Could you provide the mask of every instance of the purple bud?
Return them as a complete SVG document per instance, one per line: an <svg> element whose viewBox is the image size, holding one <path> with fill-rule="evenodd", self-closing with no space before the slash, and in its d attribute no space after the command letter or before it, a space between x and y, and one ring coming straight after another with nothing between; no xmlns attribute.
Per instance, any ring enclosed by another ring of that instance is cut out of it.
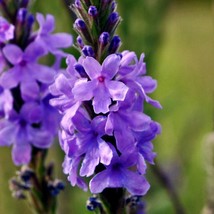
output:
<svg viewBox="0 0 214 214"><path fill-rule="evenodd" d="M108 32L104 32L100 35L99 40L99 42L104 46L106 46L108 44L110 37L109 33Z"/></svg>
<svg viewBox="0 0 214 214"><path fill-rule="evenodd" d="M76 8L81 9L82 7L81 8L81 4L80 0L75 0L75 3L74 4Z"/></svg>
<svg viewBox="0 0 214 214"><path fill-rule="evenodd" d="M84 43L81 36L78 36L76 40L79 47L82 49L84 45Z"/></svg>
<svg viewBox="0 0 214 214"><path fill-rule="evenodd" d="M117 6L116 0L115 2L114 0L111 4L111 10L112 12L116 10Z"/></svg>
<svg viewBox="0 0 214 214"><path fill-rule="evenodd" d="M84 67L80 64L79 65L78 63L74 65L75 70L79 73L81 77L86 78L88 78L88 76L85 71Z"/></svg>
<svg viewBox="0 0 214 214"><path fill-rule="evenodd" d="M88 10L88 14L93 17L95 17L98 13L96 6L90 6Z"/></svg>
<svg viewBox="0 0 214 214"><path fill-rule="evenodd" d="M27 19L27 25L28 29L32 29L31 28L35 20L33 15L31 14L30 14Z"/></svg>
<svg viewBox="0 0 214 214"><path fill-rule="evenodd" d="M28 12L26 8L23 8L19 9L18 13L17 18L21 23L24 23Z"/></svg>
<svg viewBox="0 0 214 214"><path fill-rule="evenodd" d="M119 14L116 12L114 12L110 14L109 19L109 23L111 24L115 24L119 19Z"/></svg>
<svg viewBox="0 0 214 214"><path fill-rule="evenodd" d="M108 50L110 54L113 53L115 53L117 51L121 44L121 40L119 36L114 36L112 39L111 44L110 42L109 50Z"/></svg>
<svg viewBox="0 0 214 214"><path fill-rule="evenodd" d="M74 28L78 29L79 30L85 29L86 27L86 26L85 22L81 19L77 18L79 19L76 19L75 23L74 21Z"/></svg>
<svg viewBox="0 0 214 214"><path fill-rule="evenodd" d="M87 56L94 57L95 55L93 48L90 46L87 45L83 47L82 52L85 56Z"/></svg>

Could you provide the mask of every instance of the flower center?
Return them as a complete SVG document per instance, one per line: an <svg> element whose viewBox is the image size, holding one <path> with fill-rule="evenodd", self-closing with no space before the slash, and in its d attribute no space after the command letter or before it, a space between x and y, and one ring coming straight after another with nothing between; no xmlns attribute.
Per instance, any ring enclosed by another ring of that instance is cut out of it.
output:
<svg viewBox="0 0 214 214"><path fill-rule="evenodd" d="M104 82L105 78L106 77L100 76L99 75L98 80L101 84L102 83Z"/></svg>
<svg viewBox="0 0 214 214"><path fill-rule="evenodd" d="M22 67L26 66L27 62L24 60L23 59L20 63L20 67L21 65Z"/></svg>

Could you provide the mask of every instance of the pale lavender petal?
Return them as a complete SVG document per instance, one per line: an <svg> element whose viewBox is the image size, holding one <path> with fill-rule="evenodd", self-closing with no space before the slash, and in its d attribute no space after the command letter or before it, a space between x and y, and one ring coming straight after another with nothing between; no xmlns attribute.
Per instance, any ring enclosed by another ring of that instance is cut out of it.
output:
<svg viewBox="0 0 214 214"><path fill-rule="evenodd" d="M16 132L16 123L13 123L6 120L1 120L0 123L0 146L9 146L13 143L14 143Z"/></svg>
<svg viewBox="0 0 214 214"><path fill-rule="evenodd" d="M107 118L105 129L107 135L113 135L114 125L114 115L111 113L110 113Z"/></svg>
<svg viewBox="0 0 214 214"><path fill-rule="evenodd" d="M55 27L55 21L54 16L53 16L49 14L46 16L46 20L45 18L42 14L38 13L37 13L36 17L38 22L39 22L41 34L45 34L50 33L53 31L54 31Z"/></svg>
<svg viewBox="0 0 214 214"><path fill-rule="evenodd" d="M54 79L54 70L51 68L47 66L41 65L34 63L30 63L32 64L28 64L28 67L31 74L33 78L43 83L48 84L52 83Z"/></svg>
<svg viewBox="0 0 214 214"><path fill-rule="evenodd" d="M131 113L130 111L130 114L127 113L126 117L129 124L131 128L135 131L142 131L146 129L150 126L151 120L151 118L145 114L144 114L141 112L136 111L132 111Z"/></svg>
<svg viewBox="0 0 214 214"><path fill-rule="evenodd" d="M125 98L128 91L128 87L123 83L118 81L105 81L106 87L107 87L112 99L115 101L123 101Z"/></svg>
<svg viewBox="0 0 214 214"><path fill-rule="evenodd" d="M149 189L150 187L149 183L148 182L144 177L137 173L126 169L126 170L123 171L123 183L125 188L133 195L145 195Z"/></svg>
<svg viewBox="0 0 214 214"><path fill-rule="evenodd" d="M19 83L22 76L21 77L21 73L19 67L16 67L16 66L12 68L6 72L3 73L0 78L0 84L3 88L8 89L16 87Z"/></svg>
<svg viewBox="0 0 214 214"><path fill-rule="evenodd" d="M50 147L53 141L53 137L51 133L50 133L46 130L38 129L29 127L29 130L28 131L30 136L29 138L31 141L33 146L36 146L34 147L45 149Z"/></svg>
<svg viewBox="0 0 214 214"><path fill-rule="evenodd" d="M147 102L153 106L157 108L162 109L162 107L160 103L159 102L159 101L154 100L151 98L147 96L146 97L146 102Z"/></svg>
<svg viewBox="0 0 214 214"><path fill-rule="evenodd" d="M9 44L5 46L2 51L4 55L11 64L15 65L19 63L23 58L23 52L18 46L10 44Z"/></svg>
<svg viewBox="0 0 214 214"><path fill-rule="evenodd" d="M100 157L100 162L104 164L105 165L109 165L112 159L113 155L113 153L109 145L104 141L100 138L98 140L99 153Z"/></svg>
<svg viewBox="0 0 214 214"><path fill-rule="evenodd" d="M143 76L145 77L138 78L138 82L141 84L144 89L146 93L151 93L156 89L157 85L157 81L151 77L149 76Z"/></svg>
<svg viewBox="0 0 214 214"><path fill-rule="evenodd" d="M105 86L100 84L94 91L94 95L93 104L92 102L94 110L96 114L102 113L106 114L105 113L109 112L109 106L111 103L110 95L106 87Z"/></svg>
<svg viewBox="0 0 214 214"><path fill-rule="evenodd" d="M80 169L80 176L87 176L87 177L91 176L94 172L95 168L99 163L99 152L98 148L96 148L95 146L93 147L86 153L82 163L82 165ZM92 141L91 143L93 143Z"/></svg>
<svg viewBox="0 0 214 214"><path fill-rule="evenodd" d="M17 166L27 164L30 162L31 158L31 146L27 143L22 142L24 143L19 145L15 144L13 147L12 151L12 155L13 161Z"/></svg>
<svg viewBox="0 0 214 214"><path fill-rule="evenodd" d="M102 65L102 75L108 78L108 79L112 79L116 74L118 71L121 59L119 55L115 54L111 54L113 55L109 55L104 61Z"/></svg>
<svg viewBox="0 0 214 214"><path fill-rule="evenodd" d="M48 45L50 45L50 47L55 49L60 48L66 48L71 46L73 41L72 42L72 38L70 34L64 33L57 33L48 37L49 41Z"/></svg>
<svg viewBox="0 0 214 214"><path fill-rule="evenodd" d="M91 125L90 121L82 114L83 113L77 112L75 116L72 119L73 125L76 127L74 128L78 130L77 131L85 133L83 132L90 132L91 130Z"/></svg>
<svg viewBox="0 0 214 214"><path fill-rule="evenodd" d="M55 80L55 87L62 93L67 95L67 96L71 95L71 87L68 80L63 74L59 74Z"/></svg>
<svg viewBox="0 0 214 214"><path fill-rule="evenodd" d="M32 82L27 81L23 82L23 80L20 86L21 88L21 94L24 101L33 101L39 98L39 87L37 82L35 81L30 81Z"/></svg>
<svg viewBox="0 0 214 214"><path fill-rule="evenodd" d="M96 60L92 57L86 57L83 61L83 66L86 72L90 78L92 80L100 76L101 75L102 67L97 60Z"/></svg>
<svg viewBox="0 0 214 214"><path fill-rule="evenodd" d="M22 107L20 113L21 117L27 121L27 122L32 123L37 123L41 122L41 121L43 117L43 112L42 108L38 103L34 102L26 102Z"/></svg>
<svg viewBox="0 0 214 214"><path fill-rule="evenodd" d="M24 53L24 56L23 56L25 60L29 62L33 62L37 60L40 57L46 54L45 49L39 44L40 43L34 42L30 44L26 49Z"/></svg>
<svg viewBox="0 0 214 214"><path fill-rule="evenodd" d="M141 156L140 152L137 156L138 156L137 167L138 170L140 174L145 174L147 166L146 165L145 159L144 158L142 154Z"/></svg>
<svg viewBox="0 0 214 214"><path fill-rule="evenodd" d="M73 128L72 118L73 118L81 104L80 102L77 102L68 109L66 111L61 121L61 126L66 130L71 131Z"/></svg>
<svg viewBox="0 0 214 214"><path fill-rule="evenodd" d="M113 132L115 133L114 134L116 139L117 146L120 152L125 153L128 151L131 152L135 150L135 140L134 136L129 129L125 130L123 129L119 131L118 130Z"/></svg>
<svg viewBox="0 0 214 214"><path fill-rule="evenodd" d="M19 132L18 130L16 137L16 142L13 146L12 153L13 163L14 161L15 165L19 165L28 164L30 162L31 156L31 145L29 143L28 135L26 131L27 130L23 128L19 128Z"/></svg>
<svg viewBox="0 0 214 214"><path fill-rule="evenodd" d="M72 90L72 91L74 95L75 100L81 101L90 100L93 96L93 92L96 87L96 81L87 81L87 79L79 79L75 84L73 89Z"/></svg>
<svg viewBox="0 0 214 214"><path fill-rule="evenodd" d="M111 182L110 182L112 174L111 174L109 170L105 170L95 175L91 180L89 184L89 187L92 193L96 194L102 192L105 188L109 187ZM118 187L120 186L117 179L116 181L115 179L115 184L117 184L110 187Z"/></svg>

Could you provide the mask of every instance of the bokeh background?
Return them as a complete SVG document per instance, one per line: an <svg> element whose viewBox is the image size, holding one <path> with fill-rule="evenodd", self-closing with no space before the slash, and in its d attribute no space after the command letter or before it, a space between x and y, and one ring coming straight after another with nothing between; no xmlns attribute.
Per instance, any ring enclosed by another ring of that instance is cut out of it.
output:
<svg viewBox="0 0 214 214"><path fill-rule="evenodd" d="M158 80L158 88L152 96L161 102L164 110L157 110L149 106L145 108L152 114L154 119L162 123L162 133L154 143L157 154L156 160L173 184L187 213L192 214L202 213L203 208L209 199L208 191L213 189L207 182L208 178L206 156L212 154L212 146L205 147L206 135L213 131L214 125L214 22L214 3L210 0L118 0L118 8L123 19L118 32L122 38L123 42L121 50L127 49L136 51L139 57L141 52L146 52L147 72ZM25 202L13 199L8 187L8 180L13 176L17 168L13 166L10 153L10 148L0 148L0 214L21 214L30 212ZM148 172L148 178L152 186L148 194L145 198L147 205L148 214L175 214L170 198L149 167ZM64 31L72 33L72 15L68 11L63 0L35 0L32 8L34 12L52 13L56 16L57 31ZM60 194L58 205L58 214L84 214L91 213L85 209L85 202L90 194L83 192L77 188L72 188L67 182L65 191ZM61 166L63 159L63 154L56 142L49 153L49 161L53 161L56 165L56 176L66 181L66 176L62 175ZM70 52L76 54L72 48Z"/></svg>

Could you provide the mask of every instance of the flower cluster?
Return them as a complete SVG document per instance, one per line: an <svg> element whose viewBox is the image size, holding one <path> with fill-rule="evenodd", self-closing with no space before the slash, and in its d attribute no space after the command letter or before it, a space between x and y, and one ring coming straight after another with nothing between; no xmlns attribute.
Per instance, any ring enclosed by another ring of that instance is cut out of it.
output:
<svg viewBox="0 0 214 214"><path fill-rule="evenodd" d="M64 48L69 47L72 43L72 39L70 35L63 33L53 34L55 26L54 16L50 15L44 16L38 13L35 18L39 25L39 29L34 32L32 31L35 21L34 16L30 14L27 8L28 2L23 0L16 3L16 7L13 13L6 8L7 20L0 16L0 118L0 146L13 146L12 151L12 157L15 164L18 165L27 164L31 159L32 148L45 149L50 147L57 132L59 117L58 113L54 108L49 105L49 101L52 96L48 90L49 85L53 82L55 74L59 68L58 66L61 59L67 55L59 48ZM52 66L42 65L38 60L50 53L56 57L56 63ZM9 7L6 2L0 1L4 13L5 7Z"/></svg>
<svg viewBox="0 0 214 214"><path fill-rule="evenodd" d="M55 106L63 116L61 121L60 144L65 153L65 160L63 164L64 173L69 174L68 178L72 185L77 185L86 191L87 185L84 180L84 177L91 177L89 186L92 193L100 193L106 188L125 188L133 195L144 195L149 188L149 184L144 176L146 169L146 162L153 164L154 155L152 141L161 130L160 125L143 112L142 111L145 102L149 103L157 108L161 108L160 103L150 98L148 94L154 91L157 85L156 81L149 76L146 76L146 70L143 53L139 61L135 52L125 51L117 54L111 54L103 61L102 66L95 58L88 56L81 56L77 62L73 56L67 57L67 72L62 72L57 74L54 84L50 86L50 90L53 95L58 97L51 100L51 105Z"/></svg>

